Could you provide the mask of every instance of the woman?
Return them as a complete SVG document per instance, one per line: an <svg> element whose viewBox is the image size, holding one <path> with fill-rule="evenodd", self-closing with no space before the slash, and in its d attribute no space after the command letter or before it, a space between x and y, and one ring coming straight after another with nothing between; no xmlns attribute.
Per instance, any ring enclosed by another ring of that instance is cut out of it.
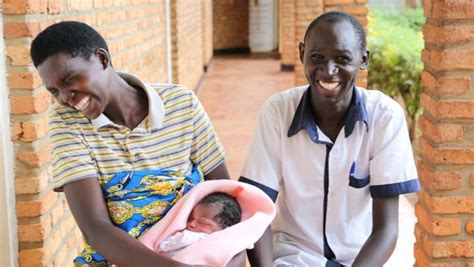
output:
<svg viewBox="0 0 474 267"><path fill-rule="evenodd" d="M64 191L71 211L89 246L75 260L75 264L105 265L112 263L122 266L187 266L158 255L141 244L136 238L163 216L175 202L193 186L203 180L229 179L223 149L201 104L192 91L176 85L147 85L138 78L130 74L116 72L113 68L111 58L105 41L98 32L86 24L77 22L60 22L47 28L32 41L31 56L45 87L56 99L58 104L50 114L50 132L53 156L53 182L55 191ZM232 261L243 266L244 259L242 255Z"/></svg>

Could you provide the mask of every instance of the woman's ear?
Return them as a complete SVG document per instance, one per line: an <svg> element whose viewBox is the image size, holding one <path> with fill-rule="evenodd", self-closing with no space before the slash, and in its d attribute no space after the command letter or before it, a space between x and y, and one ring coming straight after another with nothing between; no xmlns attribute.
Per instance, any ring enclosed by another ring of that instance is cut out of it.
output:
<svg viewBox="0 0 474 267"><path fill-rule="evenodd" d="M110 65L111 67L111 62L109 53L103 48L98 48L95 53L95 54L98 58L102 65L104 70Z"/></svg>

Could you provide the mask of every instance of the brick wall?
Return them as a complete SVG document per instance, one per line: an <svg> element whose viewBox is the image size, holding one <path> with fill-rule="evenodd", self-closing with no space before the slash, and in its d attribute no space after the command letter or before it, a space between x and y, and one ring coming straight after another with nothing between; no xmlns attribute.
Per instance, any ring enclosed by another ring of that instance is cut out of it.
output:
<svg viewBox="0 0 474 267"><path fill-rule="evenodd" d="M288 31L291 37L291 15L289 13L294 4L295 8L295 41L291 44L283 44L285 48L282 58L285 58L285 62L291 62L290 58L285 52L291 50L291 45L295 45L294 63L295 65L295 81L296 85L300 85L307 84L303 69L303 65L300 63L298 49L298 43L303 40L306 29L310 22L319 15L325 12L336 10L340 10L356 16L362 24L363 26L367 25L367 15L368 11L367 6L367 0L308 0L304 1L290 0L282 0L282 7L289 8L280 13L289 17L287 18L284 17L279 20L285 23L285 27L289 27ZM359 80L355 83L359 86L367 87L367 71L362 71L359 75Z"/></svg>
<svg viewBox="0 0 474 267"><path fill-rule="evenodd" d="M203 59L204 65L206 69L210 63L213 53L213 29L212 25L213 21L212 6L212 0L201 0L202 16L203 16L202 23L203 50Z"/></svg>
<svg viewBox="0 0 474 267"><path fill-rule="evenodd" d="M318 0L300 1L296 0L295 19L295 38L296 50L294 55L295 61L295 82L297 86L307 84L307 81L304 74L304 69L299 57L298 43L303 41L306 30L311 21L323 12L324 6L323 0Z"/></svg>
<svg viewBox="0 0 474 267"><path fill-rule="evenodd" d="M203 44L203 28L202 1L196 2L192 6L188 0L176 0L171 2L171 27L173 47L172 55L173 59L173 82L185 85L190 88L195 88L199 81L203 73L204 62L203 57L204 53Z"/></svg>
<svg viewBox="0 0 474 267"><path fill-rule="evenodd" d="M279 47L281 67L282 70L290 70L294 69L295 62L299 59L294 56L298 51L298 43L295 37L295 16L296 0L280 0L279 3L280 22Z"/></svg>
<svg viewBox="0 0 474 267"><path fill-rule="evenodd" d="M114 67L119 70L129 71L138 74L147 82L166 81L166 47L165 24L165 1L136 0L132 1L94 0L3 0L4 33L11 112L11 131L15 161L15 178L16 209L18 221L19 266L71 266L73 258L81 247L81 236L68 208L63 194L53 193L51 187L50 146L47 134L47 113L51 107L52 99L45 89L32 65L29 55L29 47L33 36L52 23L64 20L80 20L93 26L106 37L111 51Z"/></svg>
<svg viewBox="0 0 474 267"><path fill-rule="evenodd" d="M213 45L215 50L220 50L242 48L248 48L249 46L248 40L249 30L249 0L220 0L218 1L213 1Z"/></svg>
<svg viewBox="0 0 474 267"><path fill-rule="evenodd" d="M420 149L420 159L417 164L423 191L418 194L419 200L415 208L418 221L415 227L416 242L415 246L416 266L450 266L455 267L474 266L474 176L473 167L474 161L474 97L472 93L473 86L472 79L474 72L474 23L474 4L470 1L424 0L426 23L423 30L425 44L422 59L425 65L422 75L422 83L425 89L422 98L423 113L418 122L422 135L419 139Z"/></svg>

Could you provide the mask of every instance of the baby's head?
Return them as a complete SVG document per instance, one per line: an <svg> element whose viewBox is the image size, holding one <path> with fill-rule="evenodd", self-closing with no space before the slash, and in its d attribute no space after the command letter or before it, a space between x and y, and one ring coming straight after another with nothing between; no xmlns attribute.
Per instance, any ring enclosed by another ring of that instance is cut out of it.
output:
<svg viewBox="0 0 474 267"><path fill-rule="evenodd" d="M203 198L193 209L188 219L186 229L192 231L197 232L212 233L216 231L221 230L238 223L241 219L241 209L239 204L235 198L225 193L216 192L218 193L212 193Z"/></svg>

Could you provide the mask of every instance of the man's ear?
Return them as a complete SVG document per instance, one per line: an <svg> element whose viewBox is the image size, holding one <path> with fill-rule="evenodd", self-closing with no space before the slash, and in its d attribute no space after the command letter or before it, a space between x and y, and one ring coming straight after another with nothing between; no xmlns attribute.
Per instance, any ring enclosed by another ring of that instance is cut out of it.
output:
<svg viewBox="0 0 474 267"><path fill-rule="evenodd" d="M108 52L103 48L98 48L95 53L95 54L99 59L103 67L103 69L106 69L110 64L111 66L110 56Z"/></svg>
<svg viewBox="0 0 474 267"><path fill-rule="evenodd" d="M303 42L299 42L298 46L299 48L299 53L300 61L303 65L304 63L304 44Z"/></svg>
<svg viewBox="0 0 474 267"><path fill-rule="evenodd" d="M362 55L361 62L361 64L360 69L362 70L366 69L368 65L370 54L369 50L367 49L365 49Z"/></svg>

